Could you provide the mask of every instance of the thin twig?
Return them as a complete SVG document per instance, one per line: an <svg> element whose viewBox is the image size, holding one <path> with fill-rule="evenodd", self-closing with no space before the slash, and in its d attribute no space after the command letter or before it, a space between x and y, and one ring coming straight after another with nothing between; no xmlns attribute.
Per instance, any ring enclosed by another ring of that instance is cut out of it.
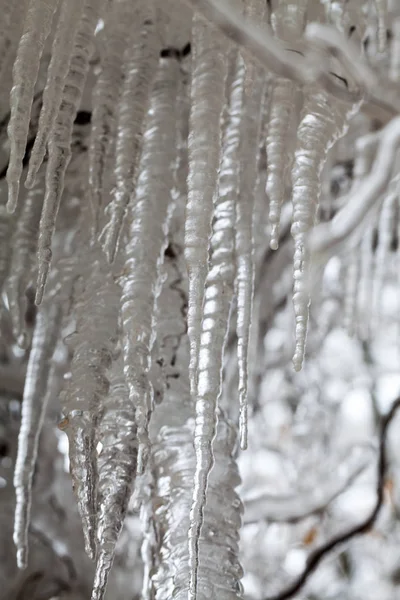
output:
<svg viewBox="0 0 400 600"><path fill-rule="evenodd" d="M396 398L388 414L382 418L379 440L379 453L377 469L377 481L376 492L377 496L375 504L370 514L363 522L336 536L310 553L304 571L295 581L282 591L275 595L266 597L265 600L286 600L292 597L299 592L324 557L338 546L348 541L358 535L365 533L372 528L378 516L384 500L384 488L388 464L386 447L388 428L400 406L400 398Z"/></svg>

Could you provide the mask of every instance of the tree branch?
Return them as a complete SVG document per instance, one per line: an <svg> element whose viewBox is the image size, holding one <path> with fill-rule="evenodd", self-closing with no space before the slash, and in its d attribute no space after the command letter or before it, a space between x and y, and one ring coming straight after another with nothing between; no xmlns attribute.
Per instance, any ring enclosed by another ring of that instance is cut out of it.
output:
<svg viewBox="0 0 400 600"><path fill-rule="evenodd" d="M384 500L384 487L388 464L386 447L388 430L390 424L400 406L400 398L396 398L388 414L382 418L379 440L379 453L377 469L377 483L376 492L377 496L375 504L370 514L364 521L344 532L335 536L329 541L312 551L307 560L305 569L296 580L285 589L276 595L266 597L265 600L286 600L292 597L300 591L319 564L324 557L338 546L348 541L358 535L366 533L374 524L378 516Z"/></svg>
<svg viewBox="0 0 400 600"><path fill-rule="evenodd" d="M358 55L355 47L339 33L329 26L322 27L316 24L308 28L308 36L315 41L305 39L289 48L280 40L274 37L272 32L268 26L257 24L248 19L244 20L242 15L227 4L226 0L187 0L195 10L201 12L203 16L220 28L227 37L253 55L265 67L281 77L285 77L301 84L319 83L327 92L341 100L353 104L363 100L362 110L371 116L385 123L400 113L400 93L399 86L388 80L384 80L370 67L359 58L354 66L354 57ZM355 79L360 86L359 90L354 92L343 86L336 84L325 68L326 61L321 60L321 46L322 42L327 51L341 62L343 68L355 75ZM328 33L330 38L323 43L322 39Z"/></svg>

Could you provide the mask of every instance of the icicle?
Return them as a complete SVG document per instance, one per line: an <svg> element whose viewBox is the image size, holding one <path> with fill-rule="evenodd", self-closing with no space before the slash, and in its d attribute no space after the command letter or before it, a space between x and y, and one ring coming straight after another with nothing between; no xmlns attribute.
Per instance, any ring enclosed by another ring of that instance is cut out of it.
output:
<svg viewBox="0 0 400 600"><path fill-rule="evenodd" d="M378 37L378 51L382 53L386 50L387 44L388 15L388 11L387 0L374 0L377 15L378 23L378 29L377 33Z"/></svg>
<svg viewBox="0 0 400 600"><path fill-rule="evenodd" d="M97 23L100 0L86 0L82 19L76 36L74 50L71 60L69 72L66 78L63 93L63 98L53 131L49 141L49 159L46 172L46 190L40 223L38 245L38 274L35 304L40 304L42 300L52 255L51 244L60 202L64 186L64 178L71 156L71 148L70 148L73 125L80 103L89 67L89 61L92 51L92 43L95 27Z"/></svg>
<svg viewBox="0 0 400 600"><path fill-rule="evenodd" d="M383 202L379 219L377 232L378 236L378 245L376 250L376 254L373 277L372 287L373 297L372 295L373 317L375 322L379 321L381 306L383 286L388 266L388 257L392 241L393 233L393 224L395 217L395 211L397 199L397 192L389 192L386 196Z"/></svg>
<svg viewBox="0 0 400 600"><path fill-rule="evenodd" d="M31 507L32 481L36 461L39 439L45 413L48 397L45 393L49 363L54 351L58 337L61 313L60 306L54 302L50 307L45 307L38 312L29 360L25 383L22 407L22 419L18 447L18 454L15 468L14 479L17 500L16 507L14 533L14 542L17 548L17 562L19 568L26 568L28 556L28 531Z"/></svg>
<svg viewBox="0 0 400 600"><path fill-rule="evenodd" d="M297 86L294 82L288 79L278 77L273 80L270 93L270 112L267 133L267 191L270 200L269 219L271 226L271 235L270 248L276 250L279 244L280 220L281 208L284 201L286 178L291 166L291 152L288 144L293 124ZM275 34L281 39L292 43L298 40L303 32L305 16L308 0L303 0L295 3L284 0L279 0L271 16L271 21Z"/></svg>
<svg viewBox="0 0 400 600"><path fill-rule="evenodd" d="M266 143L268 160L267 165L267 177L266 190L270 199L269 214L269 221L271 225L271 235L270 246L275 251L279 245L280 223L281 208L285 197L286 179L290 166L287 153L287 142L290 131L294 100L296 92L296 86L292 81L282 78L278 78L272 83L271 96L271 109Z"/></svg>
<svg viewBox="0 0 400 600"><path fill-rule="evenodd" d="M77 30L82 17L84 0L63 0L61 7L61 12L55 38L53 43L51 60L49 65L46 86L43 93L43 102L38 129L31 155L29 165L29 169L25 184L28 189L34 186L37 173L43 161L45 155L47 142L54 126L61 104L65 81L70 65Z"/></svg>
<svg viewBox="0 0 400 600"><path fill-rule="evenodd" d="M97 521L97 440L98 422L104 399L108 393L109 383L106 373L114 356L118 339L119 288L114 282L113 277L104 263L102 254L99 248L94 248L86 260L86 285L76 304L76 332L66 340L69 347L73 348L73 356L67 388L62 395L61 403L65 419L61 427L67 433L69 440L70 471L83 525L86 552L91 558L95 557Z"/></svg>
<svg viewBox="0 0 400 600"><path fill-rule="evenodd" d="M148 377L150 366L150 353L153 342L152 333L152 322L159 286L159 277L171 207L171 192L172 186L171 167L176 152L174 139L176 130L175 116L177 89L179 81L179 63L173 57L161 59L153 90L144 141L135 203L130 208L130 225L128 241L125 250L125 267L122 279L122 296L121 303L123 334L123 346L125 373L129 389L129 400L135 411L139 443L138 469L139 473L143 472L148 452L148 423L152 391Z"/></svg>
<svg viewBox="0 0 400 600"><path fill-rule="evenodd" d="M193 21L193 65L191 95L192 104L190 117L188 195L185 229L185 256L189 277L188 331L190 343L190 381L192 397L195 398L204 290L208 267L208 253L213 207L213 198L216 190L220 147L220 124L224 100L226 69L225 55L226 47L218 30L204 21L202 17L195 14Z"/></svg>
<svg viewBox="0 0 400 600"><path fill-rule="evenodd" d="M137 6L133 21L140 26L140 32L134 26L125 57L125 77L118 112L118 124L115 154L116 158L115 168L116 186L112 200L106 209L109 219L108 223L102 234L104 238L104 250L110 263L114 260L127 207L135 190L142 144L143 124L146 113L152 81L156 72L159 49L159 40L157 33L156 12L153 0L140 0Z"/></svg>
<svg viewBox="0 0 400 600"><path fill-rule="evenodd" d="M117 126L116 117L118 102L121 90L123 74L123 58L130 30L134 25L134 15L135 3L130 0L118 0L111 5L110 13L105 24L103 44L105 53L101 70L93 91L93 105L91 135L89 149L89 175L90 197L95 226L95 233L98 234L98 226L103 197L107 188L105 179L110 167L111 154Z"/></svg>
<svg viewBox="0 0 400 600"><path fill-rule="evenodd" d="M191 573L190 584L190 593L192 597L196 595L198 569L199 539L203 518L208 478L213 464L212 442L215 435L217 402L221 392L224 348L228 329L231 303L233 297L235 270L234 250L235 246L235 206L238 194L239 180L239 148L245 74L243 61L239 53L235 55L235 71L229 92L229 107L222 142L222 156L220 170L219 189L214 204L213 230L210 242L210 268L206 280L203 317L200 340L196 400L196 421L194 439L196 459L196 467L192 506L190 514L189 547L189 556Z"/></svg>
<svg viewBox="0 0 400 600"><path fill-rule="evenodd" d="M25 326L26 299L25 292L31 280L37 242L38 230L44 192L44 177L42 177L35 188L26 195L11 243L12 251L10 265L10 272L5 284L14 336L20 347L26 347L27 341Z"/></svg>
<svg viewBox="0 0 400 600"><path fill-rule="evenodd" d="M153 510L155 515L156 537L160 546L157 554L162 560L156 566L152 579L156 600L165 600L172 597L178 600L186 600L188 587L188 559L187 536L188 520L187 513L192 493L192 479L195 466L195 458L193 448L193 420L180 427L163 427L153 449L153 459L156 487L153 499ZM238 546L242 507L239 497L234 490L240 481L233 453L236 440L236 433L232 426L222 417L219 422L215 446L215 466L210 475L208 498L200 541L200 561L198 577L198 599L221 598L225 600L239 600L242 596L242 587L240 582L243 572L238 559Z"/></svg>
<svg viewBox="0 0 400 600"><path fill-rule="evenodd" d="M239 420L241 449L247 448L247 391L249 338L252 312L254 288L254 262L253 223L254 194L257 177L257 163L261 121L263 92L265 79L264 72L260 67L250 60L245 60L246 70L244 107L242 120L241 159L240 185L237 205L236 228L236 265L237 323L239 384L240 415ZM265 3L259 0L255 0L247 6L247 13L250 18L257 19L263 22L265 13Z"/></svg>
<svg viewBox="0 0 400 600"><path fill-rule="evenodd" d="M23 33L20 42L14 67L13 87L10 95L11 111L8 132L10 143L10 158L7 173L7 180L9 192L7 206L8 212L14 212L17 204L19 191L19 184L22 172L22 161L25 153L34 91L44 44L50 32L53 15L57 8L58 0L30 0Z"/></svg>
<svg viewBox="0 0 400 600"><path fill-rule="evenodd" d="M110 391L106 402L104 415L99 424L99 437L103 446L99 459L100 464L99 473L99 520L97 532L98 548L96 570L92 596L92 600L102 600L106 589L108 577L113 561L117 541L122 528L135 479L137 462L137 428L130 409L128 391L123 372L123 362L122 357L114 363L110 376Z"/></svg>
<svg viewBox="0 0 400 600"><path fill-rule="evenodd" d="M292 170L293 200L293 222L291 231L295 242L294 269L294 284L293 301L296 325L295 329L296 345L293 361L296 372L301 369L304 357L310 301L308 283L310 264L309 252L306 247L306 236L314 225L317 213L320 193L320 177L326 158L327 153L337 139L343 135L354 107L350 108L318 88L313 86L306 90L306 94L300 122L297 132L297 145L295 155L295 162Z"/></svg>

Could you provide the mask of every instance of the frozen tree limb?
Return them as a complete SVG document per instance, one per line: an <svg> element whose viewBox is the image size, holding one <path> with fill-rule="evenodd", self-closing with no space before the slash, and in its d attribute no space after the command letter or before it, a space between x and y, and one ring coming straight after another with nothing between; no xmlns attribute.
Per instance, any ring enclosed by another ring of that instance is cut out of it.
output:
<svg viewBox="0 0 400 600"><path fill-rule="evenodd" d="M244 525L257 522L263 519L276 522L295 522L322 511L335 499L346 490L359 475L369 466L373 451L373 447L369 445L353 449L342 464L332 469L333 477L326 480L326 476L313 486L312 490L307 490L298 494L282 495L262 494L252 499L245 500Z"/></svg>
<svg viewBox="0 0 400 600"><path fill-rule="evenodd" d="M294 582L281 592L275 595L266 597L265 600L286 600L295 596L303 587L322 560L326 555L334 550L340 545L348 541L358 535L368 532L374 524L380 512L384 499L384 490L388 465L387 452L387 444L388 428L397 412L400 407L400 398L396 398L389 412L383 418L381 422L379 441L379 455L377 469L377 481L376 492L377 496L374 507L366 519L348 530L333 537L325 543L311 552L307 560L305 569Z"/></svg>
<svg viewBox="0 0 400 600"><path fill-rule="evenodd" d="M319 25L313 23L307 34L318 40L318 44L304 40L298 47L294 44L289 53L284 43L274 37L267 26L261 27L247 19L245 23L239 12L230 7L225 0L188 0L192 6L220 28L227 37L250 52L268 69L280 76L305 84L316 82L330 94L345 102L355 103L363 99L363 110L371 116L386 122L400 112L400 96L398 87L388 81L382 82L376 73L358 59L356 65L352 64L354 56L354 47L332 28L325 26L322 31ZM331 30L326 50L337 57L346 71L351 64L351 73L357 72L357 81L363 89L353 92L345 87L336 84L325 70L326 65L325 61L321 61L320 34L325 36ZM362 71L355 68L362 63Z"/></svg>

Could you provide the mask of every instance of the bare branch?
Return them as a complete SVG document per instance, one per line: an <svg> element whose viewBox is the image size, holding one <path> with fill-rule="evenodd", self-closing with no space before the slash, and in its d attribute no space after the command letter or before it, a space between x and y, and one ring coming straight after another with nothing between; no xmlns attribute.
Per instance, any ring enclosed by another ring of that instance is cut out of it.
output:
<svg viewBox="0 0 400 600"><path fill-rule="evenodd" d="M245 500L244 525L257 522L263 519L275 522L295 522L322 511L336 498L346 490L351 484L369 465L371 461L373 447L369 445L364 445L352 449L341 464L332 470L336 478L326 479L326 475L317 483L313 485L313 489L298 494L282 495L263 494L251 499Z"/></svg>
<svg viewBox="0 0 400 600"><path fill-rule="evenodd" d="M387 435L389 426L400 407L400 398L396 398L388 414L382 418L379 439L379 455L377 469L377 481L376 492L377 496L375 504L370 514L364 521L342 533L338 534L324 544L314 550L308 557L304 571L294 582L281 592L275 595L266 597L265 600L286 600L295 596L302 588L321 561L326 555L334 550L340 545L348 541L355 536L366 533L374 524L378 516L384 500L384 487L388 464L386 443L387 445Z"/></svg>

